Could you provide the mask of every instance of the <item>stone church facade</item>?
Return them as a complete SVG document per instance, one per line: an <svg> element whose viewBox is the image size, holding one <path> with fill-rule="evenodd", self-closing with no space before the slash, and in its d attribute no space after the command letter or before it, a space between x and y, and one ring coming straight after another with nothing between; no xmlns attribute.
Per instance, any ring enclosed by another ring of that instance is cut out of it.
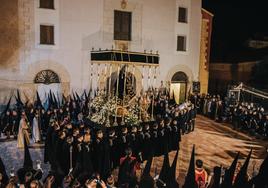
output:
<svg viewBox="0 0 268 188"><path fill-rule="evenodd" d="M18 88L25 94L21 97L32 99L36 90L46 93L50 90L68 95L71 91L77 91L81 93L84 89L105 87L107 68L112 61L99 63L92 60L91 51L115 50L129 53L135 52L142 56L149 54L157 55L159 59L157 66L132 63L133 73L136 77L137 93L143 88L158 87L162 84L171 88L172 83L180 85L181 94L186 96L192 89L192 83L200 81L199 74L201 32L202 26L201 0L77 0L3 0L0 10L3 16L0 20L0 29L4 33L0 37L0 103L7 101L8 96ZM127 24L131 24L129 28L116 25L119 18L119 23L125 23L126 15L130 15ZM120 34L123 38L126 30L130 32L131 37L120 40ZM117 66L111 66L112 73L117 70ZM119 32L118 39L114 32ZM59 79L56 81L52 81L54 77ZM36 82L37 79L45 81ZM55 76L49 78L50 74ZM148 74L152 77L144 76Z"/></svg>

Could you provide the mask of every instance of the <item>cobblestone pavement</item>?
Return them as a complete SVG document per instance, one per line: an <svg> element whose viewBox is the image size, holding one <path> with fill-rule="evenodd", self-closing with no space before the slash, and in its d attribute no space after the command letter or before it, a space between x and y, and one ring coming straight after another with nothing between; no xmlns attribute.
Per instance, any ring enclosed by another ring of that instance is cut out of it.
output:
<svg viewBox="0 0 268 188"><path fill-rule="evenodd" d="M241 162L243 162L250 149L253 148L253 153L249 169L249 174L251 174L253 164L256 163L257 169L267 153L268 141L258 140L245 134L232 130L229 125L217 123L205 117L199 116L197 117L195 131L189 134L183 135L181 144L180 145L181 149L179 155L179 160L176 174L179 182L183 182L189 163L190 156L193 144L196 146L196 158L204 160L204 166L208 169L213 169L214 166L218 165L229 166L237 152L241 152ZM23 161L24 155L23 150L18 150L16 146L16 141L8 141L4 142L0 142L0 155L7 168L8 174L13 166L16 170L23 165ZM43 149L36 145L29 148L34 162L38 159L43 161ZM162 156L154 159L151 171L152 176L155 172L159 172L162 165L163 160ZM175 153L173 151L170 155L170 163L172 163ZM42 164L44 170L49 170L49 165Z"/></svg>

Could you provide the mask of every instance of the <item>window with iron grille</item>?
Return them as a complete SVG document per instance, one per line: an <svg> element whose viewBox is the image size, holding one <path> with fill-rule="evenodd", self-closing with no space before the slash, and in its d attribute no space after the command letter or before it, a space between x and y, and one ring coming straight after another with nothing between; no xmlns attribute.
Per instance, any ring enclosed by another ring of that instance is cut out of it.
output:
<svg viewBox="0 0 268 188"><path fill-rule="evenodd" d="M182 23L187 23L187 8L181 7L179 7L178 21Z"/></svg>
<svg viewBox="0 0 268 188"><path fill-rule="evenodd" d="M54 45L54 26L44 25L40 25L40 44L53 45Z"/></svg>
<svg viewBox="0 0 268 188"><path fill-rule="evenodd" d="M40 8L53 9L54 9L54 0L40 0Z"/></svg>
<svg viewBox="0 0 268 188"><path fill-rule="evenodd" d="M186 36L177 36L177 51L186 51Z"/></svg>
<svg viewBox="0 0 268 188"><path fill-rule="evenodd" d="M130 41L131 39L132 20L132 13L130 12L121 11L115 10L114 13L114 40L121 40Z"/></svg>

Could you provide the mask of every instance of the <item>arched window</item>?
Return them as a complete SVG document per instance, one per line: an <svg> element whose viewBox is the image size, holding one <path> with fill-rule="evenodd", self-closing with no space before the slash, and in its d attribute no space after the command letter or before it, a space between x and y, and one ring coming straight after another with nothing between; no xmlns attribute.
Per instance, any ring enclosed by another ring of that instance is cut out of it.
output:
<svg viewBox="0 0 268 188"><path fill-rule="evenodd" d="M56 83L60 83L60 79L59 77L54 71L50 70L43 70L39 72L38 72L36 76L35 75L34 83L40 83L48 85L49 84Z"/></svg>
<svg viewBox="0 0 268 188"><path fill-rule="evenodd" d="M171 80L171 82L188 82L188 78L186 74L184 72L180 71L178 72L176 72L173 76Z"/></svg>

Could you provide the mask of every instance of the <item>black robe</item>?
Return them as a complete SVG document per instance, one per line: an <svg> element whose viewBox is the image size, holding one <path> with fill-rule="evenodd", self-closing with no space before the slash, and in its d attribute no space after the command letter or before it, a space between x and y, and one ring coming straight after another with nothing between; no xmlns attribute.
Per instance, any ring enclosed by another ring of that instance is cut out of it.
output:
<svg viewBox="0 0 268 188"><path fill-rule="evenodd" d="M13 136L17 137L17 135L19 128L20 117L17 115L19 114L15 115L12 115L12 121L13 127L14 131L13 129L15 135Z"/></svg>
<svg viewBox="0 0 268 188"><path fill-rule="evenodd" d="M3 119L3 130L2 130L5 134L7 131L11 132L12 130L12 116L10 115L5 115Z"/></svg>
<svg viewBox="0 0 268 188"><path fill-rule="evenodd" d="M44 122L44 125L43 126L46 131L48 129L51 116L52 115L47 113L47 111L44 115L44 117L42 118Z"/></svg>
<svg viewBox="0 0 268 188"><path fill-rule="evenodd" d="M169 152L172 151L172 126L171 128L170 124L167 124L165 127L165 133L164 138L165 136L164 143L166 143L164 146L164 151L163 155L165 152Z"/></svg>
<svg viewBox="0 0 268 188"><path fill-rule="evenodd" d="M60 171L61 174L64 174L63 169L64 169L64 165L66 164L64 164L62 159L64 158L63 153L63 144L65 143L65 139L57 138L55 146L55 150L54 165L56 169L54 170Z"/></svg>
<svg viewBox="0 0 268 188"><path fill-rule="evenodd" d="M83 150L83 144L79 142L79 144L78 142L75 146L75 151L74 149L75 153L74 154L75 158L75 162L74 166L73 173L72 173L75 178L79 177L82 173L83 169L82 170L83 166L83 153L82 148Z"/></svg>
<svg viewBox="0 0 268 188"><path fill-rule="evenodd" d="M210 109L211 107L211 112L210 117L211 119L215 119L216 109L217 105L216 107L216 102L217 101L213 100L212 100L211 105Z"/></svg>
<svg viewBox="0 0 268 188"><path fill-rule="evenodd" d="M153 156L158 156L162 155L160 153L160 147L159 145L160 141L158 135L158 131L157 129L153 129L151 133L151 137L150 142L152 143L150 143L151 145L150 146L152 149Z"/></svg>
<svg viewBox="0 0 268 188"><path fill-rule="evenodd" d="M186 113L181 115L180 121L180 125L182 130L183 135L187 130L185 129L187 129L187 125L188 121L187 123L188 117L188 112L186 112Z"/></svg>
<svg viewBox="0 0 268 188"><path fill-rule="evenodd" d="M142 153L144 144L145 136L143 132L142 131L138 131L136 137L136 143L137 153L140 158L140 154L142 156L142 160L141 158L142 162L144 160L143 157Z"/></svg>
<svg viewBox="0 0 268 188"><path fill-rule="evenodd" d="M144 160L150 159L148 158L154 154L153 151L154 153L153 149L152 144L151 145L152 141L151 134L149 130L145 130L147 131L144 131L144 140L141 148L142 152L143 161Z"/></svg>
<svg viewBox="0 0 268 188"><path fill-rule="evenodd" d="M118 187L131 187L128 185L137 183L137 179L135 171L135 166L137 163L136 159L134 158L126 157L122 162L119 168L118 179Z"/></svg>
<svg viewBox="0 0 268 188"><path fill-rule="evenodd" d="M114 134L113 136L109 136L108 142L109 142L110 159L110 168L113 169L114 169L119 166L119 156L117 152L117 149L118 145L116 141L116 137Z"/></svg>
<svg viewBox="0 0 268 188"><path fill-rule="evenodd" d="M44 163L46 163L50 162L51 165L51 160L52 160L51 156L53 152L52 147L52 133L54 132L54 128L51 126L49 126L47 130L45 143L44 154Z"/></svg>
<svg viewBox="0 0 268 188"><path fill-rule="evenodd" d="M105 139L99 140L98 139L94 142L93 146L94 150L93 148L94 155L93 156L93 164L95 172L98 172L103 179L107 179L106 178L110 172L110 161L109 146L108 142Z"/></svg>
<svg viewBox="0 0 268 188"><path fill-rule="evenodd" d="M128 148L129 146L132 150L133 156L138 157L138 151L137 144L136 140L137 141L136 135L135 133L131 133L127 135L129 136L127 138L128 144Z"/></svg>
<svg viewBox="0 0 268 188"><path fill-rule="evenodd" d="M91 144L89 143L84 143L82 149L82 168L83 172L88 178L92 175L94 171L92 161L93 149Z"/></svg>
<svg viewBox="0 0 268 188"><path fill-rule="evenodd" d="M158 141L157 139L155 143L152 144L156 144L158 146L157 149L157 156L159 156L164 155L167 151L168 139L166 135L165 128L163 127L164 128L159 128L158 131Z"/></svg>
<svg viewBox="0 0 268 188"><path fill-rule="evenodd" d="M173 123L172 127L172 131L171 138L172 138L171 149L173 151L177 151L175 150L179 149L179 143L181 140L180 127L178 123L175 125Z"/></svg>
<svg viewBox="0 0 268 188"><path fill-rule="evenodd" d="M72 144L70 144L65 141L63 144L63 146L61 158L61 163L62 169L65 175L67 175L69 173L70 167L70 146L71 148ZM73 169L74 167L74 162L72 165Z"/></svg>
<svg viewBox="0 0 268 188"><path fill-rule="evenodd" d="M115 163L119 165L120 158L124 156L125 156L125 151L128 146L128 139L127 134L123 133L120 133L122 134L118 136L116 140L117 144L116 142L117 145L116 148L118 155L116 160L117 162Z"/></svg>

